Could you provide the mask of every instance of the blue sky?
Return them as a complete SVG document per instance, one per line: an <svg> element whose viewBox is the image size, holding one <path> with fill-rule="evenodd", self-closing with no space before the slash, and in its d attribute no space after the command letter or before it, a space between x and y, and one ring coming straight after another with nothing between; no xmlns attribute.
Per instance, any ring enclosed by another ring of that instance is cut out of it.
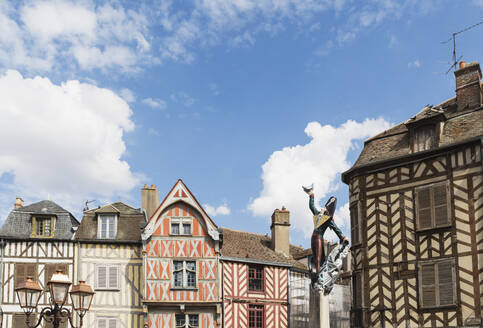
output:
<svg viewBox="0 0 483 328"><path fill-rule="evenodd" d="M178 178L182 178L218 225L268 234L270 213L284 205L291 211L292 242L308 247L311 230L311 217L300 185L315 182L317 198L324 199L334 193L339 199L336 221L348 235L348 188L340 182L340 173L350 167L357 157L366 138L415 114L427 104L437 104L454 95L454 75L446 73L451 61L451 43L442 44L452 33L482 20L483 1L432 1L268 0L130 1L0 1L0 213L2 221L11 209L16 196L22 196L27 204L49 197L72 212L80 219L85 200L97 199L96 205L119 200L140 207L140 188L145 184L157 184L162 199ZM457 52L467 61L481 60L483 27L477 27L457 37Z"/></svg>

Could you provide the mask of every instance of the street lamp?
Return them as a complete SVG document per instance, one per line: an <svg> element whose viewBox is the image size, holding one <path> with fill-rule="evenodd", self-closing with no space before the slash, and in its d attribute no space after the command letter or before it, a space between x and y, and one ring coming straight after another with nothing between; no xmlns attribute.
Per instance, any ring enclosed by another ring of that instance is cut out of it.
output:
<svg viewBox="0 0 483 328"><path fill-rule="evenodd" d="M30 315L36 310L42 291L38 283L34 281L32 277L27 277L26 281L20 283L15 289L21 307L26 315L26 323L29 328L35 328L39 326L43 319L48 322L52 323L54 328L58 328L62 318L68 318L71 327L76 328L73 323L73 313L68 309L63 307L67 299L69 288L71 284L67 275L63 274L60 270L55 273L47 284L49 295L50 306L42 309L37 323L32 325L30 322ZM94 293L91 287L85 284L85 281L79 281L79 284L72 286L70 293L72 304L75 311L77 311L80 318L80 323L79 328L82 327L84 314L89 310L93 297Z"/></svg>

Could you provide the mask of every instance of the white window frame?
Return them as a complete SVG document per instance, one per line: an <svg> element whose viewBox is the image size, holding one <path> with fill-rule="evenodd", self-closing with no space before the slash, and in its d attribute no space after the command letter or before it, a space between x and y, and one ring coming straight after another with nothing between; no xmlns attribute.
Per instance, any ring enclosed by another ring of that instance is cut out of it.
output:
<svg viewBox="0 0 483 328"><path fill-rule="evenodd" d="M119 317L101 316L97 317L96 318L96 327L99 328L101 327L99 323L102 320L106 320L106 323L105 328L109 328L109 321L114 320L116 323L116 328L119 328L120 326L120 322Z"/></svg>
<svg viewBox="0 0 483 328"><path fill-rule="evenodd" d="M188 289L190 290L197 289L198 283L198 262L195 260L177 259L173 259L171 267L172 267L172 278L171 285L172 289ZM195 264L195 286L188 286L188 276L187 271L188 273L186 262L194 262ZM182 286L175 286L175 267L174 262L181 262L183 263L182 274Z"/></svg>
<svg viewBox="0 0 483 328"><path fill-rule="evenodd" d="M118 220L118 216L115 214L98 214L98 219L97 217L98 225L98 232L97 237L98 239L109 240L116 239L117 233ZM109 236L109 224L107 224L106 231L106 236L104 239L102 236L102 218L104 217L114 217L114 235L111 239Z"/></svg>
<svg viewBox="0 0 483 328"><path fill-rule="evenodd" d="M198 313L175 313L174 324L175 328L183 327L187 328L196 327L200 327L200 314ZM184 326L177 326L176 323L176 316L178 315L184 315L185 317L185 322ZM189 323L189 316L191 315L197 315L198 317L198 325L196 326L191 326Z"/></svg>
<svg viewBox="0 0 483 328"><path fill-rule="evenodd" d="M121 280L120 282L121 274L121 266L118 264L99 264L95 266L95 289L98 290L106 290L119 291L121 288ZM109 277L109 271L111 267L116 267L117 269L117 286L110 286ZM106 280L107 286L99 286L99 268L100 268L105 266L106 270Z"/></svg>
<svg viewBox="0 0 483 328"><path fill-rule="evenodd" d="M188 217L171 217L170 221L169 230L170 235L177 236L192 236L193 234L193 219ZM186 234L184 233L183 224L189 224L190 226L190 234ZM179 234L174 234L172 231L172 225L174 224L178 224Z"/></svg>

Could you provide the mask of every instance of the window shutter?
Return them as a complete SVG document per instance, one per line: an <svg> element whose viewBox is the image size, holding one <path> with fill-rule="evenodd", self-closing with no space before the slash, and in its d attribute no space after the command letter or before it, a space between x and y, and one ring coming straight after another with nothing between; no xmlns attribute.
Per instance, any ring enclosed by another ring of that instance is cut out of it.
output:
<svg viewBox="0 0 483 328"><path fill-rule="evenodd" d="M99 318L98 321L98 328L107 328L107 319L103 318Z"/></svg>
<svg viewBox="0 0 483 328"><path fill-rule="evenodd" d="M119 278L118 267L116 266L111 266L107 269L109 269L109 288L119 288Z"/></svg>
<svg viewBox="0 0 483 328"><path fill-rule="evenodd" d="M355 308L361 308L362 306L362 281L361 277L362 277L361 273L356 273L354 277L354 294L355 292L354 302Z"/></svg>
<svg viewBox="0 0 483 328"><path fill-rule="evenodd" d="M16 265L15 263L15 286L16 286L21 282L26 280L26 264L17 263Z"/></svg>
<svg viewBox="0 0 483 328"><path fill-rule="evenodd" d="M427 307L436 306L436 299L435 276L435 264L430 264L428 265L421 265L421 279L422 299L422 303L423 307Z"/></svg>
<svg viewBox="0 0 483 328"><path fill-rule="evenodd" d="M453 267L452 262L448 261L438 263L438 279L439 283L440 303L439 305L451 305L454 303L453 286Z"/></svg>
<svg viewBox="0 0 483 328"><path fill-rule="evenodd" d="M431 206L430 187L426 188L423 188L416 191L418 218L418 228L420 229L431 228L432 224L431 215Z"/></svg>
<svg viewBox="0 0 483 328"><path fill-rule="evenodd" d="M108 328L117 328L117 319L113 318L108 320L109 322Z"/></svg>
<svg viewBox="0 0 483 328"><path fill-rule="evenodd" d="M447 225L449 222L448 217L447 194L447 188L446 184L441 184L433 187L433 202L434 206L435 226L437 227Z"/></svg>
<svg viewBox="0 0 483 328"><path fill-rule="evenodd" d="M107 267L105 266L98 266L97 269L97 287L100 288L107 288Z"/></svg>
<svg viewBox="0 0 483 328"><path fill-rule="evenodd" d="M54 273L58 270L62 270L64 274L66 274L68 275L67 265L65 264L46 264L44 269L44 273L45 285L46 287L49 280L50 281L51 278Z"/></svg>

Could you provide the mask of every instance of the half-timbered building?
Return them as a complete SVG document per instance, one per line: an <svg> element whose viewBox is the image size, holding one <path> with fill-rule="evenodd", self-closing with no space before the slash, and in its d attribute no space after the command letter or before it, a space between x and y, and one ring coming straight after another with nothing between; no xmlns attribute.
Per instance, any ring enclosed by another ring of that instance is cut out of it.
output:
<svg viewBox="0 0 483 328"><path fill-rule="evenodd" d="M304 249L289 244L289 211L284 209L274 211L272 217L271 236L223 228L221 253L223 293L223 325L227 328L267 328L308 327L309 321L309 290L310 280L308 276L307 266L295 259L294 255L304 254Z"/></svg>
<svg viewBox="0 0 483 328"><path fill-rule="evenodd" d="M481 71L478 63L462 64L456 72L456 96L436 106L427 106L413 117L366 141L361 154L352 168L343 174L342 180L349 185L352 236L353 280L353 325L357 327L448 327L482 325L483 295L483 188L482 163L483 121Z"/></svg>
<svg viewBox="0 0 483 328"><path fill-rule="evenodd" d="M148 328L178 327L189 327L212 328L221 326L221 294L218 256L219 250L219 233L215 224L203 209L194 196L182 181L178 180L171 190L155 210L151 210L152 205L143 205L147 212L152 214L142 236L143 241L144 281L144 297L143 301L146 307ZM158 197L150 196L149 192L157 193L157 189L145 187L142 199L148 201Z"/></svg>
<svg viewBox="0 0 483 328"><path fill-rule="evenodd" d="M22 198L17 198L13 209L6 219L0 231L0 276L1 286L0 297L3 314L1 326L7 328L21 328L26 327L25 316L19 305L14 289L22 281L26 280L27 276L32 276L40 285L44 289L53 274L58 270L64 271L73 282L74 278L74 248L73 235L79 223L72 214L52 201L46 200L24 206ZM49 305L48 293L43 293L40 299L39 308ZM60 327L66 327L68 322L62 322Z"/></svg>
<svg viewBox="0 0 483 328"><path fill-rule="evenodd" d="M84 319L85 326L99 328L144 328L144 316L142 300L144 283L141 230L146 221L144 211L132 207L121 202L115 202L98 208L86 210L78 230L75 236L76 246L76 276L80 277L94 288L95 294L91 307Z"/></svg>

